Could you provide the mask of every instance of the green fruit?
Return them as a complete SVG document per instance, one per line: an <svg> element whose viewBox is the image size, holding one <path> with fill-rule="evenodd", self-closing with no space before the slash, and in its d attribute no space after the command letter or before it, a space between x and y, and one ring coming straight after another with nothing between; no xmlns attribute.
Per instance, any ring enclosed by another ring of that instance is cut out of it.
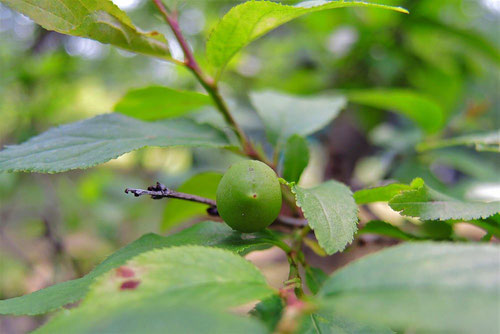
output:
<svg viewBox="0 0 500 334"><path fill-rule="evenodd" d="M223 220L231 227L236 230L243 232L255 232L263 229L272 223L278 216L281 209L282 201L281 188L277 177L274 171L267 165L259 161L247 160L235 164L230 167L221 180L218 186L216 196L217 209Z"/></svg>

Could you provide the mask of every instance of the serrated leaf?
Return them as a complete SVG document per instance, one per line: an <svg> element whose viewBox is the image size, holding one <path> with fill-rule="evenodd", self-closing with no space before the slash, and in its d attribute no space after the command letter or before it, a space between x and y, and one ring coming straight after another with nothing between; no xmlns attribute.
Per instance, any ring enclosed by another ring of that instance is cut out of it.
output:
<svg viewBox="0 0 500 334"><path fill-rule="evenodd" d="M297 334L377 334L391 334L395 333L391 329L380 326L370 326L361 322L355 321L347 317L330 314L327 312L317 312L303 317L301 326Z"/></svg>
<svg viewBox="0 0 500 334"><path fill-rule="evenodd" d="M124 305L111 310L104 311L97 307L90 307L70 311L62 314L52 319L44 326L33 333L39 334L68 333L77 334L116 333L139 334L145 333L152 334L163 334L167 332L171 334L227 333L236 334L264 334L269 332L257 321L246 317L242 317L231 314L194 305L166 306L151 300L146 300L138 305Z"/></svg>
<svg viewBox="0 0 500 334"><path fill-rule="evenodd" d="M163 58L169 58L169 51L165 37L157 32L142 32L134 26L128 16L109 0L49 0L0 0L13 9L27 16L47 30L52 30L64 34L94 39L102 43L111 44L130 51L156 56Z"/></svg>
<svg viewBox="0 0 500 334"><path fill-rule="evenodd" d="M411 330L417 332L483 333L497 333L500 328L497 319L497 312L500 301L500 277L497 272L500 265L500 247L491 245L436 243L411 243L390 248L368 256L350 264L337 272L327 280L319 294L324 311L345 316L374 325L383 325L404 330Z"/></svg>
<svg viewBox="0 0 500 334"><path fill-rule="evenodd" d="M162 224L162 230L167 230L194 217L207 214L206 210L208 206L199 203L176 199L169 199L165 206ZM215 198L217 187L222 177L222 173L206 172L194 176L181 185L177 190L181 192L192 194L215 200Z"/></svg>
<svg viewBox="0 0 500 334"><path fill-rule="evenodd" d="M114 268L121 266L127 261L137 255L155 249L174 246L189 245L197 245L217 247L225 249L241 254L245 254L255 249L260 249L272 246L272 234L264 232L249 234L243 234L234 231L225 224L212 222L202 222L171 236L163 237L153 233L145 235L113 254L95 268L92 272L81 278L57 284L23 296L4 300L0 300L0 314L23 315L29 315L42 314L79 300L87 294L90 285L100 276Z"/></svg>
<svg viewBox="0 0 500 334"><path fill-rule="evenodd" d="M343 96L316 96L312 97L300 96L296 96L270 91L263 91L265 92L251 93L251 99L253 104L264 123L269 141L276 146L284 145L288 138L295 134L303 136L309 135L319 130L324 127L334 119L347 102Z"/></svg>
<svg viewBox="0 0 500 334"><path fill-rule="evenodd" d="M315 0L302 2L294 6L290 6L268 1L249 1L234 7L222 18L212 32L207 43L207 57L210 63L221 72L232 57L241 49L253 41L279 26L303 15L324 10L346 7L369 7L387 9L404 13L408 13L406 10L401 8L358 1L319 1Z"/></svg>
<svg viewBox="0 0 500 334"><path fill-rule="evenodd" d="M211 105L211 100L209 96L201 93L189 91L181 91L162 86L152 86L144 88L129 90L124 97L115 105L114 110L116 112L139 119L149 121L178 117L202 107Z"/></svg>
<svg viewBox="0 0 500 334"><path fill-rule="evenodd" d="M390 200L389 204L392 209L398 211L403 215L414 217L418 217L423 220L441 220L458 219L469 220L481 218L486 218L500 212L500 202L468 202L449 197L434 190L423 184L422 186L402 193Z"/></svg>
<svg viewBox="0 0 500 334"><path fill-rule="evenodd" d="M357 218L358 209L351 192L349 188L343 184L336 181L331 180L313 188L305 189L295 185L291 186L296 198L297 204L302 210L305 217L308 221L309 226L313 229L316 237L321 247L329 254L344 250L347 245L352 242L354 234L357 230L358 216Z"/></svg>
<svg viewBox="0 0 500 334"><path fill-rule="evenodd" d="M349 101L355 103L399 113L407 117L413 121L424 130L429 133L433 133L438 131L445 125L445 112L439 104L430 98L414 91L403 89L369 89L363 90L344 91Z"/></svg>
<svg viewBox="0 0 500 334"><path fill-rule="evenodd" d="M307 140L301 136L297 135L292 135L287 141L285 145L284 151L283 166L283 178L289 182L298 182L303 172L307 166L309 161L309 150Z"/></svg>
<svg viewBox="0 0 500 334"><path fill-rule="evenodd" d="M163 333L167 329L171 333L170 325L182 325L174 316L180 316L193 324L182 324L190 331L196 329L201 332L210 333L198 318L192 319L185 316L194 315L189 309L200 309L200 305L211 311L206 313L217 316L209 324L224 328L220 321L230 317L221 317L214 312L273 295L274 291L268 286L264 277L252 263L229 251L214 248L197 246L181 246L154 250L137 256L122 266L106 274L98 279L79 308L54 318L39 332L46 333L63 332L80 333L111 332L119 332L118 328L124 328L126 333L135 332L118 321L129 315L136 319L138 313L144 316L151 305L165 313L166 318L162 321L158 313L153 311L155 324L164 324ZM160 330L157 325L139 320L142 324L142 328L135 324L130 324L139 332L150 332L150 330ZM260 333L265 331L253 322L243 322L244 326L251 323L253 329L258 328ZM174 310L182 310L187 313L183 316Z"/></svg>
<svg viewBox="0 0 500 334"><path fill-rule="evenodd" d="M0 152L0 171L20 171L54 173L77 169L88 168L108 161L128 152L148 146L154 146L165 147L182 145L187 146L224 147L229 145L227 137L220 131L207 125L201 125L186 119L174 119L152 123L144 122L119 114L104 114L93 118L53 128L42 134L32 138L23 144L8 147Z"/></svg>
<svg viewBox="0 0 500 334"><path fill-rule="evenodd" d="M430 142L422 143L417 146L417 150L422 151L455 146L468 146L472 147L477 151L500 152L500 131L494 131L488 133L469 135L435 141Z"/></svg>
<svg viewBox="0 0 500 334"><path fill-rule="evenodd" d="M367 234L373 234L385 236L396 239L409 241L414 240L419 240L420 238L416 236L409 233L403 231L399 228L389 223L382 221L370 221L362 228L358 231L358 235Z"/></svg>

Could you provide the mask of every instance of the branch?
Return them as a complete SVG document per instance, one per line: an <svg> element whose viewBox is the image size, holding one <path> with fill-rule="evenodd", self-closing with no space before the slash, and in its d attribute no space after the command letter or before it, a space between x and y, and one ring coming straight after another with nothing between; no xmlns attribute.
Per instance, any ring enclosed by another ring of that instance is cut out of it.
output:
<svg viewBox="0 0 500 334"><path fill-rule="evenodd" d="M152 199L175 198L195 202L205 204L216 210L216 203L214 200L199 196L191 194L183 193L172 190L168 188L164 185L158 182L157 182L156 186L151 186L146 189L148 190L129 188L125 189L125 193L132 193L136 197L146 195L150 195ZM208 212L210 213L208 214L215 215L210 212L214 212L213 210Z"/></svg>
<svg viewBox="0 0 500 334"><path fill-rule="evenodd" d="M245 133L233 117L230 111L220 93L217 85L214 79L205 75L196 60L189 46L180 29L176 15L170 14L161 0L152 0L173 32L184 54L185 59L184 64L195 76L210 96L227 123L233 128L243 148L243 152L251 158L258 159L274 168L273 164L267 157L256 150L247 138Z"/></svg>

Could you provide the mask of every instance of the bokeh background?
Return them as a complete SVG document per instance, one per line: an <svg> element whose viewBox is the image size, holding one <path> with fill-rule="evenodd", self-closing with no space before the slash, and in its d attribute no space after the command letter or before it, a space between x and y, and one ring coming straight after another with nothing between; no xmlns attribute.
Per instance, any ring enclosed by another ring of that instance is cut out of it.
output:
<svg viewBox="0 0 500 334"><path fill-rule="evenodd" d="M222 90L235 104L238 117L256 141L263 136L258 119L248 102L248 91L269 88L296 94L315 94L320 92L347 89L406 87L434 99L446 112L448 120L442 135L450 136L498 129L500 124L499 64L500 28L500 0L380 0L376 2L407 7L412 15L404 15L373 9L344 9L321 12L297 20L278 29L252 44L236 57L222 79ZM0 299L21 295L85 274L112 252L148 232L168 233L186 225L166 226L165 221L172 211L166 210L166 202L126 196L123 191L127 187L144 187L158 180L175 188L200 171L224 171L236 157L219 151L181 148L161 149L150 148L131 153L96 168L54 175L38 174L0 174ZM19 143L54 126L112 111L114 105L128 90L154 84L203 91L189 72L170 63L127 52L93 41L46 31L27 18L0 4L0 146ZM329 177L348 183L354 189L378 184L383 180L409 181L419 175L431 186L452 196L490 200L500 198L499 161L496 153L477 153L467 147L417 153L413 147L425 137L411 122L390 112L352 104L327 128L310 139L312 159L301 182L311 186ZM239 2L202 0L195 1L169 0L170 5L178 4L181 27L203 67L204 42L218 18ZM403 225L432 239L480 239L485 233L467 225L421 224L403 219L383 205L374 204L362 219L373 213L397 225ZM173 57L180 57L181 51L150 1L143 0L112 0L130 15L134 23L145 30L155 29L169 36ZM346 253L324 260L317 256L313 262L329 271L364 253L395 242L367 235L357 239ZM36 327L44 318L0 317L0 333L23 333ZM278 283L287 269L286 261L270 251L253 257L263 267L272 267L267 276Z"/></svg>

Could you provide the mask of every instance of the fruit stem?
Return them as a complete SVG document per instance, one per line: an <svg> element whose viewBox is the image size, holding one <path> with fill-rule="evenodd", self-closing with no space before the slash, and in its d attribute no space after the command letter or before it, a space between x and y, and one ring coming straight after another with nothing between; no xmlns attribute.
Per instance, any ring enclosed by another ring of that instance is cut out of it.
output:
<svg viewBox="0 0 500 334"><path fill-rule="evenodd" d="M301 249L302 248L303 238L308 234L310 230L309 226L308 226L296 231L292 242L291 249L287 254L288 260L290 265L290 269L288 279L288 286L295 286L295 293L298 298L302 298L304 295L303 287L303 283L302 279L300 275L299 266L300 263L305 264L304 256Z"/></svg>

